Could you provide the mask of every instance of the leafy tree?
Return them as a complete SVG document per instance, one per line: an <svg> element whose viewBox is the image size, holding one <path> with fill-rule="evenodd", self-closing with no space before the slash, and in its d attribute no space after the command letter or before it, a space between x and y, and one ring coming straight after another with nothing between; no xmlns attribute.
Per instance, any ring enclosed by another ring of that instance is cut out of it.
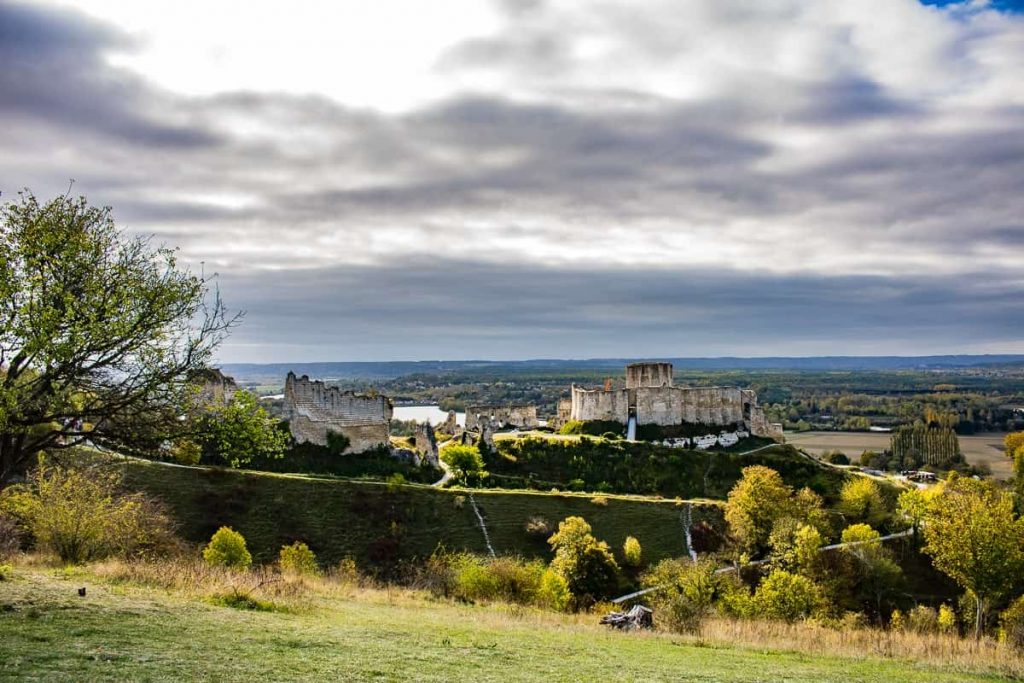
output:
<svg viewBox="0 0 1024 683"><path fill-rule="evenodd" d="M747 467L742 470L742 476L729 493L726 505L725 518L733 535L743 549L749 552L758 552L767 548L770 534L777 519L791 515L793 507L791 498L793 490L784 483L778 472L767 467L758 465Z"/></svg>
<svg viewBox="0 0 1024 683"><path fill-rule="evenodd" d="M440 459L450 467L455 478L461 483L468 485L472 485L487 477L488 473L484 469L484 461L478 448L474 446L453 444L446 447L440 453Z"/></svg>
<svg viewBox="0 0 1024 683"><path fill-rule="evenodd" d="M688 560L667 559L661 561L642 576L641 585L646 588L659 587L657 591L650 593L649 597L657 621L664 624L672 631L684 633L698 631L702 621L712 610L714 600L719 593L722 580L715 572L715 562L706 559L694 564Z"/></svg>
<svg viewBox="0 0 1024 683"><path fill-rule="evenodd" d="M588 607L597 601L606 598L617 587L618 566L607 543L592 536L592 528L582 517L571 516L559 523L558 531L547 540L556 554L550 567L565 579L577 609Z"/></svg>
<svg viewBox="0 0 1024 683"><path fill-rule="evenodd" d="M107 208L90 207L84 198L59 197L42 205L27 191L0 210L0 487L26 470L38 452L66 449L87 442L122 452L147 453L187 428L180 419L191 397L190 375L206 366L214 350L238 318L228 318L217 295L208 305L208 280L179 269L173 250L152 247L146 238L128 236L116 228Z"/></svg>
<svg viewBox="0 0 1024 683"><path fill-rule="evenodd" d="M848 527L842 532L841 543L850 543L854 545L843 547L841 551L848 560L847 572L852 584L855 598L861 602L869 602L878 615L882 614L882 601L900 589L903 582L902 570L894 560L888 549L883 546L878 532L865 524L856 524Z"/></svg>
<svg viewBox="0 0 1024 683"><path fill-rule="evenodd" d="M808 578L782 570L776 570L763 579L754 594L752 604L754 613L761 617L792 622L806 618L819 611L825 606L825 601L819 588Z"/></svg>
<svg viewBox="0 0 1024 683"><path fill-rule="evenodd" d="M872 526L879 526L889 518L889 511L886 506L880 489L874 480L864 476L857 476L847 481L842 487L837 508L849 521L864 522Z"/></svg>
<svg viewBox="0 0 1024 683"><path fill-rule="evenodd" d="M941 493L934 498L928 507L922 526L925 542L924 551L932 556L934 565L961 585L975 601L975 636L979 639L983 631L986 613L991 602L1005 596L1024 569L1024 520L1014 519L1012 497L989 482L982 482L953 475L945 484Z"/></svg>
<svg viewBox="0 0 1024 683"><path fill-rule="evenodd" d="M287 438L285 432L279 428L279 421L265 411L255 395L248 391L240 390L235 392L230 401L222 405L212 405L205 408L199 419L197 434L205 461L237 467L243 466L256 458L262 459L279 458L283 455Z"/></svg>
<svg viewBox="0 0 1024 683"><path fill-rule="evenodd" d="M1007 433L1004 439L1005 452L1007 457L1014 458L1020 448L1024 448L1024 431Z"/></svg>
<svg viewBox="0 0 1024 683"><path fill-rule="evenodd" d="M252 558L243 536L229 527L222 527L215 532L210 541L203 551L203 558L210 566L221 566L236 569L244 569L252 565Z"/></svg>

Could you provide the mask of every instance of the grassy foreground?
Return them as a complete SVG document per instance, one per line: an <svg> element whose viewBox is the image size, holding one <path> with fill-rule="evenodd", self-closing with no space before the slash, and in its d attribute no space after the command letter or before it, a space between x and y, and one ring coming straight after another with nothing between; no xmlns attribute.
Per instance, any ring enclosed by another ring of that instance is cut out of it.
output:
<svg viewBox="0 0 1024 683"><path fill-rule="evenodd" d="M307 542L321 560L329 566L350 555L363 567L385 565L399 560L428 556L441 544L449 549L486 553L487 547L466 491L437 489L415 485L389 486L384 484L266 473L175 467L135 460L126 466L126 485L131 489L144 491L166 502L180 527L179 534L190 542L205 543L219 526L229 525L244 534L256 561L272 561L282 545L298 540ZM681 520L686 508L671 500L636 497L561 494L521 491L478 490L473 493L497 553L547 557L550 550L543 538L529 537L524 528L530 517L541 516L554 525L569 515L581 515L591 523L596 534L618 550L628 534L639 538L648 562L687 553ZM705 520L720 528L722 515L720 504L708 502L694 505L693 522Z"/></svg>
<svg viewBox="0 0 1024 683"><path fill-rule="evenodd" d="M0 680L151 681L213 680L222 681L284 680L555 681L619 680L681 681L958 681L997 680L995 662L952 666L939 658L925 663L876 656L870 649L835 657L756 645L736 645L714 635L701 639L650 633L617 633L596 625L594 615L568 616L502 606L484 607L452 604L409 592L353 588L347 593L322 595L307 608L286 612L250 612L208 604L195 595L113 582L87 570L70 573L42 568L21 567L12 582L0 583ZM77 596L78 586L88 587L87 597Z"/></svg>

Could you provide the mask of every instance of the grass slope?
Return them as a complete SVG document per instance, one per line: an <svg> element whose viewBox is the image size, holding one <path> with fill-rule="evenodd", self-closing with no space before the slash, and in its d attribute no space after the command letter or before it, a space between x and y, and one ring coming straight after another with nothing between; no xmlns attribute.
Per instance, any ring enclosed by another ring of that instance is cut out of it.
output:
<svg viewBox="0 0 1024 683"><path fill-rule="evenodd" d="M23 571L0 592L0 680L95 681L277 680L558 681L606 680L695 681L857 681L932 682L994 680L983 676L945 671L939 666L865 656L856 659L719 645L665 635L616 633L569 617L396 598L324 600L312 612L286 613L242 612L155 590L98 584L85 575L61 578L41 570ZM88 583L88 597L78 598L75 588Z"/></svg>
<svg viewBox="0 0 1024 683"><path fill-rule="evenodd" d="M190 542L205 542L220 525L230 525L245 536L257 562L274 559L280 546L298 539L307 542L322 562L332 563L351 555L361 566L387 566L402 559L428 555L440 544L451 550L488 552L467 492L409 485L401 486L277 474L177 467L139 461L127 464L126 485L147 492L167 502L180 526L179 533ZM596 535L619 549L628 534L639 538L648 561L686 554L681 519L684 508L673 501L607 496L605 504L595 504L588 495L486 490L473 492L497 552L534 556L548 553L546 542L528 536L523 528L529 518L540 515L554 524L570 515L580 515L593 525ZM693 521L706 520L716 526L721 526L721 508L713 502L694 505Z"/></svg>

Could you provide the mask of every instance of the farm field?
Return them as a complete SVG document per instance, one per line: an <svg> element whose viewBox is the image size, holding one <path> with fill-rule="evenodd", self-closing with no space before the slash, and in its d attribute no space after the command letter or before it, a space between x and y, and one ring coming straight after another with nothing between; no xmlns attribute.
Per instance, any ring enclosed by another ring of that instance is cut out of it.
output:
<svg viewBox="0 0 1024 683"><path fill-rule="evenodd" d="M310 607L270 612L244 611L207 603L202 596L109 581L84 569L70 571L22 566L0 594L0 630L3 634L0 680L94 681L279 680L553 681L618 680L843 681L995 681L1000 672L1017 673L1014 663L989 661L982 653L966 656L894 656L891 643L876 642L877 650L860 652L846 648L841 655L820 655L806 636L799 643L728 640L716 633L694 637L652 633L615 633L595 624L595 615L562 615L508 607L456 604L405 591L354 589L348 594L323 596ZM87 586L87 597L78 597L78 586ZM989 655L1002 652L989 644Z"/></svg>
<svg viewBox="0 0 1024 683"><path fill-rule="evenodd" d="M890 443L890 433L810 431L808 432L789 432L785 434L786 442L810 453L818 455L830 450L839 450L845 453L855 461L864 450L883 450L888 448ZM986 433L958 437L961 449L969 463L975 465L988 464L994 476L1004 480L1012 477L1012 463L1003 453L1003 433Z"/></svg>

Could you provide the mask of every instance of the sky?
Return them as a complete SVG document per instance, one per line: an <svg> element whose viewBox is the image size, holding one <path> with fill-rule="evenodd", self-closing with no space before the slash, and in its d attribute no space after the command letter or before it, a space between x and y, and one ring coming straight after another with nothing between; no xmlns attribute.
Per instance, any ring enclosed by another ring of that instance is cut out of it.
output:
<svg viewBox="0 0 1024 683"><path fill-rule="evenodd" d="M227 304L246 317L218 354L222 362L814 355L917 355L939 353L1024 353L1024 1L879 0L598 0L444 0L237 2L226 0L82 0L73 3L0 1L0 189L7 200L26 187L42 199L72 190L112 209L118 225L179 249L182 265L214 277Z"/></svg>

